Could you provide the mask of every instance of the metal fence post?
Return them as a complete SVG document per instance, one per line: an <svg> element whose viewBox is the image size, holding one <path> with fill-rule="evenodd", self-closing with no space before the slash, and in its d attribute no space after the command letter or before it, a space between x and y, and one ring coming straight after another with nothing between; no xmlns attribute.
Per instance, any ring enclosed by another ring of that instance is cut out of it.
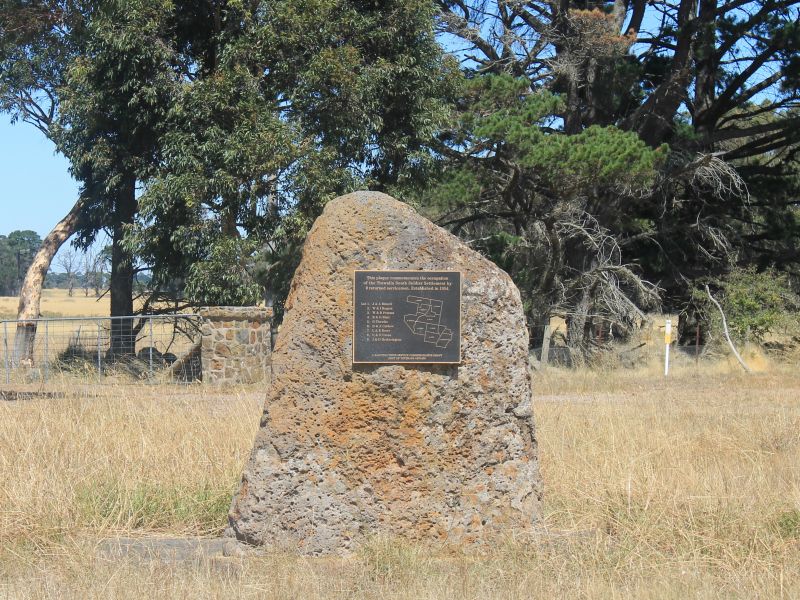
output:
<svg viewBox="0 0 800 600"><path fill-rule="evenodd" d="M149 375L152 380L154 374L153 367L153 358L154 342L153 319L151 315L149 318L149 335L150 339L149 350Z"/></svg>
<svg viewBox="0 0 800 600"><path fill-rule="evenodd" d="M48 361L49 339L49 321L45 321L45 329L44 350L43 365L44 363L43 372L43 377L45 384L48 380Z"/></svg>
<svg viewBox="0 0 800 600"><path fill-rule="evenodd" d="M3 322L3 332L4 350L6 382L7 385L10 384L10 369L9 362L8 339L8 331L7 322Z"/></svg>
<svg viewBox="0 0 800 600"><path fill-rule="evenodd" d="M101 335L102 321L98 320L97 323L97 366L98 375L99 377L102 373L101 345Z"/></svg>

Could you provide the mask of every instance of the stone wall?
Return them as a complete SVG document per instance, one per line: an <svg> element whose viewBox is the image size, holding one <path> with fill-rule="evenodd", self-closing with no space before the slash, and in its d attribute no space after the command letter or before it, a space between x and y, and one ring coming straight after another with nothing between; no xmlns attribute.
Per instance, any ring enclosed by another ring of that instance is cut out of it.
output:
<svg viewBox="0 0 800 600"><path fill-rule="evenodd" d="M271 363L271 325L273 313L271 308L255 307L206 307L198 311L203 321L201 328L202 339L201 348L202 378L204 382L218 384L254 383L270 379Z"/></svg>

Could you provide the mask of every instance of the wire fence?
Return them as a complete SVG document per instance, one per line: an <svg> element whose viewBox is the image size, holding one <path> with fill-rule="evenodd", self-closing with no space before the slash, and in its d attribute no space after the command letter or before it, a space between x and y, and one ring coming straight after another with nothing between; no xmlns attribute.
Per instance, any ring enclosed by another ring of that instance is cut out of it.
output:
<svg viewBox="0 0 800 600"><path fill-rule="evenodd" d="M98 382L141 380L160 383L193 381L201 378L200 345L201 318L196 315L179 314L175 315L148 315L117 317L50 318L22 321L0 321L0 368L3 374L2 379L6 384L45 383L76 376Z"/></svg>

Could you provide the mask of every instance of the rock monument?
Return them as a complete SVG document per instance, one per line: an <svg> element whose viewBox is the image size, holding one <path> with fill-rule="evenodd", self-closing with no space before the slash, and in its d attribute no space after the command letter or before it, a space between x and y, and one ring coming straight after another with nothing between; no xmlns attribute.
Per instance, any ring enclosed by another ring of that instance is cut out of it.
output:
<svg viewBox="0 0 800 600"><path fill-rule="evenodd" d="M359 192L332 200L309 232L286 306L285 317L273 350L272 381L255 444L230 510L228 535L246 543L311 554L351 551L368 536L382 534L438 544L480 544L499 537L530 533L539 515L541 492L528 365L528 338L519 293L507 274L405 204L380 193ZM418 338L429 342L429 348L450 348L458 336L460 364L396 364L353 363L355 272L360 271L444 271L461 273L460 326L431 325L431 302L409 295L410 315L400 316Z"/></svg>

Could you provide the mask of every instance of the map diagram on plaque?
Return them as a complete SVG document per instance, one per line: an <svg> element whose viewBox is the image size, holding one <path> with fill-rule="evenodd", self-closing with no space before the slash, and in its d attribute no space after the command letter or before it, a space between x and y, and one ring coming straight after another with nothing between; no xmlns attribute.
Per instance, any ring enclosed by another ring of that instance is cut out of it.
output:
<svg viewBox="0 0 800 600"><path fill-rule="evenodd" d="M439 300L414 296L408 296L406 302L416 305L416 313L403 315L404 321L414 335L422 336L426 343L434 344L440 348L446 348L453 339L453 331L440 323L442 314L443 302Z"/></svg>

